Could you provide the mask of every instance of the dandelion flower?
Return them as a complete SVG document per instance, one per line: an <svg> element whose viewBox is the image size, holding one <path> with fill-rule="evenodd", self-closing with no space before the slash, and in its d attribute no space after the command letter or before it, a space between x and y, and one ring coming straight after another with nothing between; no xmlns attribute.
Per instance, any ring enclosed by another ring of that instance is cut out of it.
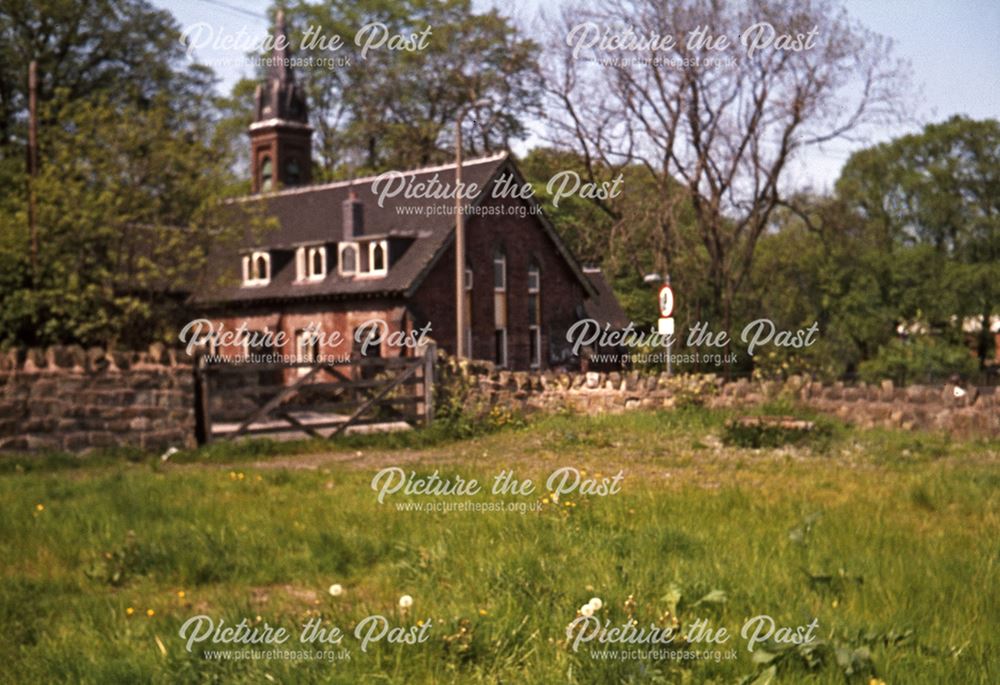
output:
<svg viewBox="0 0 1000 685"><path fill-rule="evenodd" d="M589 600L588 604L593 607L594 611L600 610L603 606L602 600L598 597L593 597Z"/></svg>
<svg viewBox="0 0 1000 685"><path fill-rule="evenodd" d="M413 604L413 598L409 595L404 595L399 598L398 604L400 608L405 610L410 608Z"/></svg>
<svg viewBox="0 0 1000 685"><path fill-rule="evenodd" d="M155 611L151 608L148 608L146 612L147 617L152 617L155 615Z"/></svg>
<svg viewBox="0 0 1000 685"><path fill-rule="evenodd" d="M479 609L479 612L478 612L480 616L486 616L488 613L489 612L485 609Z"/></svg>
<svg viewBox="0 0 1000 685"><path fill-rule="evenodd" d="M44 504L38 503L35 508L36 508L36 510L40 512L44 510L45 508Z"/></svg>
<svg viewBox="0 0 1000 685"><path fill-rule="evenodd" d="M580 614L585 617L589 617L593 616L594 612L594 607L590 604L584 604L579 610Z"/></svg>
<svg viewBox="0 0 1000 685"><path fill-rule="evenodd" d="M542 502L542 504L547 504L549 503L549 499L546 497L541 500Z"/></svg>
<svg viewBox="0 0 1000 685"><path fill-rule="evenodd" d="M186 597L186 592L182 590L181 590L176 593L178 598L183 599Z"/></svg>
<svg viewBox="0 0 1000 685"><path fill-rule="evenodd" d="M329 594L334 597L338 597L343 594L344 590L341 584L335 584L337 583L331 585L328 589Z"/></svg>
<svg viewBox="0 0 1000 685"><path fill-rule="evenodd" d="M133 615L135 610L132 606L125 608L125 612L127 616L129 616Z"/></svg>

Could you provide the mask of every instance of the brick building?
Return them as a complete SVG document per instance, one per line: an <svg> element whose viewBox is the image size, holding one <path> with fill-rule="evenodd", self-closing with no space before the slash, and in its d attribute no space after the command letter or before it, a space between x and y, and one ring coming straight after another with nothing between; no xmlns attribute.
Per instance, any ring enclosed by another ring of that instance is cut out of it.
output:
<svg viewBox="0 0 1000 685"><path fill-rule="evenodd" d="M255 96L255 120L250 127L253 194L240 202L261 202L280 227L263 238L247 239L236 253L223 252L212 257L213 271L228 274L230 285L199 293L194 301L214 320L233 330L245 322L247 331L285 333L284 349L255 349L299 358L338 357L358 352L354 331L376 318L385 322L385 333L417 331L429 326L429 335L441 349L454 353L456 332L454 195L443 193L424 198L402 191L390 197L385 188L430 184L454 190L455 164L404 171L390 179L373 177L310 185L310 129L305 99L286 60L279 58ZM544 368L578 363L570 357L566 329L584 316L621 327L626 319L606 281L594 270L583 271L533 199L520 199L503 190L526 183L507 153L463 162L462 183L479 191L465 196L466 272L466 349L468 356L514 369ZM387 356L412 353L412 348L393 347L386 338L367 352ZM340 332L342 341L318 343L309 331ZM222 348L220 354L238 357L244 350Z"/></svg>

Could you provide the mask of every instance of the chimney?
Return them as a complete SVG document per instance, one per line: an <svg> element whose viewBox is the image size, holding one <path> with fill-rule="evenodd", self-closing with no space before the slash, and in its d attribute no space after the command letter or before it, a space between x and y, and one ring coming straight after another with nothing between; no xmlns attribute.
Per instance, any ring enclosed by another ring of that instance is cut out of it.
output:
<svg viewBox="0 0 1000 685"><path fill-rule="evenodd" d="M342 221L343 241L350 241L362 235L363 231L363 206L357 195L353 189L351 189L348 197L343 203Z"/></svg>

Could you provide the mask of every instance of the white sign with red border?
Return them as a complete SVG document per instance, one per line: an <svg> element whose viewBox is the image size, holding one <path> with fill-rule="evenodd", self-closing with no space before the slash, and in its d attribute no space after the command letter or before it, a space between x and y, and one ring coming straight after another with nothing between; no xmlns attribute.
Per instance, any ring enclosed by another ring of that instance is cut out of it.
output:
<svg viewBox="0 0 1000 685"><path fill-rule="evenodd" d="M669 285L664 284L660 289L658 298L659 302L660 315L661 319L671 317L674 306L674 299L672 290Z"/></svg>

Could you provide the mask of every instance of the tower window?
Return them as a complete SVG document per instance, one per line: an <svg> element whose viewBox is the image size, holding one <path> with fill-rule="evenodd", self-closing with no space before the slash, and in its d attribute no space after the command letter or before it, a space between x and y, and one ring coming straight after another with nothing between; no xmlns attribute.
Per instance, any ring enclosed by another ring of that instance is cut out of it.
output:
<svg viewBox="0 0 1000 685"><path fill-rule="evenodd" d="M301 171L297 159L291 159L286 164L286 177L288 185L298 185L300 182Z"/></svg>
<svg viewBox="0 0 1000 685"><path fill-rule="evenodd" d="M272 190L274 186L273 181L273 168L271 158L268 156L263 156L261 164L261 190L268 191Z"/></svg>

